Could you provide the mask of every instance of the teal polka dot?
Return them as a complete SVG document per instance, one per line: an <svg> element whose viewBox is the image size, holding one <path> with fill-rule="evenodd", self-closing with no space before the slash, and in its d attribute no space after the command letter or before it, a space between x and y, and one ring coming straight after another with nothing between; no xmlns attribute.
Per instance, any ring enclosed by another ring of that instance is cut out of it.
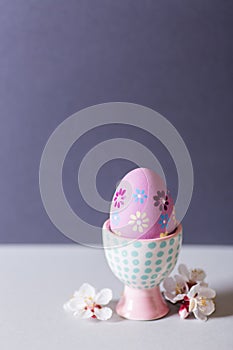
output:
<svg viewBox="0 0 233 350"><path fill-rule="evenodd" d="M126 266L124 269L125 272L128 272L129 270L128 266L127 268Z"/></svg>
<svg viewBox="0 0 233 350"><path fill-rule="evenodd" d="M146 253L146 258L151 258L153 254L151 252L147 252L149 253Z"/></svg>
<svg viewBox="0 0 233 350"><path fill-rule="evenodd" d="M162 276L166 276L168 272L167 271L163 273Z"/></svg>
<svg viewBox="0 0 233 350"><path fill-rule="evenodd" d="M123 277L128 278L128 275L126 274L123 275L125 276Z"/></svg>
<svg viewBox="0 0 233 350"><path fill-rule="evenodd" d="M172 256L170 256L167 258L167 262L170 262L172 260Z"/></svg>
<svg viewBox="0 0 233 350"><path fill-rule="evenodd" d="M147 289L150 287L148 286L143 287Z"/></svg>
<svg viewBox="0 0 233 350"><path fill-rule="evenodd" d="M138 265L139 264L139 260L138 259L134 259L133 262L134 265Z"/></svg>
<svg viewBox="0 0 233 350"><path fill-rule="evenodd" d="M121 266L117 265L117 269L120 270L121 270Z"/></svg>
<svg viewBox="0 0 233 350"><path fill-rule="evenodd" d="M115 245L118 245L118 241L119 240L115 239L113 241Z"/></svg>
<svg viewBox="0 0 233 350"><path fill-rule="evenodd" d="M147 266L151 265L151 260L147 260L145 263L146 267Z"/></svg>
<svg viewBox="0 0 233 350"><path fill-rule="evenodd" d="M140 271L139 268L134 268L133 271L134 273L138 273Z"/></svg>
<svg viewBox="0 0 233 350"><path fill-rule="evenodd" d="M155 284L151 284L150 287L153 288L155 287Z"/></svg>
<svg viewBox="0 0 233 350"><path fill-rule="evenodd" d="M123 262L124 264L128 264L128 260L126 259L124 259Z"/></svg>
<svg viewBox="0 0 233 350"><path fill-rule="evenodd" d="M168 253L171 254L173 253L173 248L169 249Z"/></svg>
<svg viewBox="0 0 233 350"><path fill-rule="evenodd" d="M131 278L134 280L137 278L136 275L132 275Z"/></svg>
<svg viewBox="0 0 233 350"><path fill-rule="evenodd" d="M125 257L127 256L127 251L125 250L122 251L122 256Z"/></svg>
<svg viewBox="0 0 233 350"><path fill-rule="evenodd" d="M170 263L167 267L167 269L170 269L172 267L172 263Z"/></svg>
<svg viewBox="0 0 233 350"><path fill-rule="evenodd" d="M133 244L135 248L140 248L142 245L142 243L138 241Z"/></svg>
<svg viewBox="0 0 233 350"><path fill-rule="evenodd" d="M162 262L162 260L160 259L156 261L156 265L160 265Z"/></svg>
<svg viewBox="0 0 233 350"><path fill-rule="evenodd" d="M118 262L120 261L119 257L115 257L115 261Z"/></svg>
<svg viewBox="0 0 233 350"><path fill-rule="evenodd" d="M157 254L158 257L162 257L164 254L164 252L163 251L159 251Z"/></svg>
<svg viewBox="0 0 233 350"><path fill-rule="evenodd" d="M173 245L175 241L175 239L173 237L170 241L170 245Z"/></svg>
<svg viewBox="0 0 233 350"><path fill-rule="evenodd" d="M151 279L156 279L158 275L157 274L153 274L151 277Z"/></svg>
<svg viewBox="0 0 233 350"><path fill-rule="evenodd" d="M146 275L142 275L141 278L143 280L147 280L148 278L148 276Z"/></svg>
<svg viewBox="0 0 233 350"><path fill-rule="evenodd" d="M115 254L119 254L118 248L117 250L115 247L114 252Z"/></svg>
<svg viewBox="0 0 233 350"><path fill-rule="evenodd" d="M179 254L180 253L176 253L175 258L177 258Z"/></svg>
<svg viewBox="0 0 233 350"><path fill-rule="evenodd" d="M138 256L138 252L136 251L132 251L131 254L133 257L137 257Z"/></svg>
<svg viewBox="0 0 233 350"><path fill-rule="evenodd" d="M138 283L136 281L132 281L132 282L134 285Z"/></svg>
<svg viewBox="0 0 233 350"><path fill-rule="evenodd" d="M160 272L161 271L161 267L157 267L155 270L156 272Z"/></svg>
<svg viewBox="0 0 233 350"><path fill-rule="evenodd" d="M148 283L146 281L142 281L142 282L140 283L144 285Z"/></svg>
<svg viewBox="0 0 233 350"><path fill-rule="evenodd" d="M177 246L177 251L179 251L180 245Z"/></svg>
<svg viewBox="0 0 233 350"><path fill-rule="evenodd" d="M160 248L162 248L166 247L166 243L167 244L164 240L160 245Z"/></svg>
<svg viewBox="0 0 233 350"><path fill-rule="evenodd" d="M146 268L145 271L145 273L149 273L153 271L152 270L151 268Z"/></svg>
<svg viewBox="0 0 233 350"><path fill-rule="evenodd" d="M148 244L148 248L152 249L156 247L156 243L154 242L152 242Z"/></svg>

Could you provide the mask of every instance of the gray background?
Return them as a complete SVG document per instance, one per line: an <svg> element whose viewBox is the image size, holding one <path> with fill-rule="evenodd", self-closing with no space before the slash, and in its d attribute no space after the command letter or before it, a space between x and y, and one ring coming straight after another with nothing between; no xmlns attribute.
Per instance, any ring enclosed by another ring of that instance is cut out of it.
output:
<svg viewBox="0 0 233 350"><path fill-rule="evenodd" d="M59 232L49 220L41 202L38 183L38 172L40 159L45 143L55 128L70 115L83 108L103 102L118 101L134 102L153 108L170 120L182 136L190 152L194 167L195 185L191 206L183 222L186 243L232 244L232 150L233 65L232 60L233 2L225 0L155 0L117 0L76 0L16 1L0 0L0 141L1 176L0 189L0 243L66 243L71 242ZM176 195L177 177L173 162L163 145L141 130L119 126L109 126L93 130L79 140L71 149L64 165L64 188L69 201L76 212L89 222L101 225L107 215L99 215L85 205L77 189L76 176L78 165L85 153L97 143L110 137L125 136L141 142L153 151L160 161L168 178L169 187ZM98 174L97 183L99 191L106 198L110 200L116 181L136 165L127 161L115 160L105 165Z"/></svg>

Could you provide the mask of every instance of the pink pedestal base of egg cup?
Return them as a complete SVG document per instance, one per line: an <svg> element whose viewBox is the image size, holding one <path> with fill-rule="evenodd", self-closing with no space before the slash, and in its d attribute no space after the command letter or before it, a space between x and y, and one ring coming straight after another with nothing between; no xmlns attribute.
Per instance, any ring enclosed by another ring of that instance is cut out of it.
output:
<svg viewBox="0 0 233 350"><path fill-rule="evenodd" d="M166 237L155 239L132 240L115 234L110 230L109 220L103 225L103 241L105 253L109 266L116 277L122 281L125 285L124 291L116 307L116 312L122 317L133 320L150 320L162 318L170 311L160 291L159 285L171 272L174 268L179 254L182 241L182 228L181 224L177 227L176 232Z"/></svg>
<svg viewBox="0 0 233 350"><path fill-rule="evenodd" d="M136 289L125 286L123 294L120 299L116 307L116 312L121 316L128 319L135 320L150 320L162 318L164 316L169 312L169 309L161 294L159 286L157 286L151 289Z"/></svg>

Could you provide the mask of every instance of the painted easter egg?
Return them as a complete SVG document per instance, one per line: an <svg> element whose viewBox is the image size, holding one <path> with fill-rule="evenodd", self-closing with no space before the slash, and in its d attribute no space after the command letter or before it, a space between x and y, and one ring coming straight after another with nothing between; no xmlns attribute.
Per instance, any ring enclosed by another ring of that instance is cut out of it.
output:
<svg viewBox="0 0 233 350"><path fill-rule="evenodd" d="M112 198L110 213L110 222L111 230L115 233L122 236L134 239L149 239L163 237L173 232L177 226L175 215L175 210L173 200L169 192L163 179L158 174L151 170L146 168L136 168L127 174L120 182Z"/></svg>

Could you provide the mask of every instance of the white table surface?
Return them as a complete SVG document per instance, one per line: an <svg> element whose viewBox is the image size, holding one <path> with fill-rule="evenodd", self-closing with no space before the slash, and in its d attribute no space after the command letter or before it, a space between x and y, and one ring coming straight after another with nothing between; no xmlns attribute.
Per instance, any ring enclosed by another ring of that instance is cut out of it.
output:
<svg viewBox="0 0 233 350"><path fill-rule="evenodd" d="M122 290L122 285L114 276L108 267L102 250L80 247L76 245L62 246L47 246L0 246L0 350L21 350L100 349L156 349L160 350L173 349L212 349L229 350L233 348L233 247L183 246L178 262L183 262L192 267L203 267L207 273L207 280L210 286L217 291L217 310L205 323L194 319L180 320L175 308L173 305L168 316L162 319L153 321L131 321L123 319L115 314L111 320L104 322L93 320L77 320L63 310L63 304L83 282L88 282L99 288L108 287L112 288L115 301L111 304L114 306Z"/></svg>

